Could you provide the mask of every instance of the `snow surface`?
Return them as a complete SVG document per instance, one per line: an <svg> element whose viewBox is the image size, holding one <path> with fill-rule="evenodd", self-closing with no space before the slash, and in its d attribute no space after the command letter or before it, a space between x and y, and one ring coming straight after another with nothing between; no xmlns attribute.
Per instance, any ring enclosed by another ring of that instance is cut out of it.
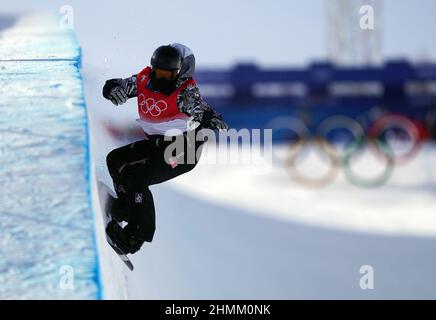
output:
<svg viewBox="0 0 436 320"><path fill-rule="evenodd" d="M213 165L210 160L215 158L216 149L211 149L210 154L196 170L171 182L176 189L187 194L196 194L215 202L245 208L254 214L266 215L282 221L300 222L311 225L370 233L412 236L427 236L434 237L436 233L436 196L436 173L433 168L436 161L436 144L426 142L414 159L405 165L394 166L392 176L379 187L365 187L354 185L347 180L342 170L339 170L337 177L324 187L313 187L301 185L291 177L284 161L287 147L283 145L274 145L274 153L281 156L275 160L271 171L267 173L257 173L256 166L242 165ZM352 164L352 169L360 176L367 179L375 177L385 168L386 162L378 157L371 150L366 150L364 154ZM308 178L322 177L328 168L327 161L315 154L309 154L306 158L299 160L298 170ZM228 181L233 185L237 182L237 188L229 188Z"/></svg>
<svg viewBox="0 0 436 320"><path fill-rule="evenodd" d="M397 168L397 174L385 186L374 189L363 189L352 186L342 178L321 190L306 189L291 182L287 176L274 173L284 168L275 167L272 174L258 176L243 167L201 164L191 172L164 184L152 187L157 213L157 232L153 243L144 245L143 249L131 258L136 267L134 272L123 269L122 278L127 288L128 298L154 299L337 299L378 298L401 299L435 298L434 270L436 266L435 229L435 218L432 214L436 206L430 162L436 156L436 147L428 145L409 168ZM359 271L362 265L371 265L375 271L375 290L362 290L359 285L361 275Z"/></svg>
<svg viewBox="0 0 436 320"><path fill-rule="evenodd" d="M74 35L71 31L59 28L55 18L42 15L30 15L21 17L0 33L0 108L2 116L0 120L0 181L2 185L0 215L0 299L94 299L100 297L96 248L94 242L94 223L90 203L87 172L88 164L87 120L80 73L78 67L80 60L80 50Z"/></svg>

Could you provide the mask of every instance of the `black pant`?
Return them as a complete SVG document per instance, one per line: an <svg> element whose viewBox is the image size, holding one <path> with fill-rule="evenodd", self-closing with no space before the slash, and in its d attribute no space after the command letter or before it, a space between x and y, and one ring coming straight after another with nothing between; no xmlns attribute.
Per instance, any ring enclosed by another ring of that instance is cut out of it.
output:
<svg viewBox="0 0 436 320"><path fill-rule="evenodd" d="M106 159L109 172L113 180L114 186L120 202L125 205L128 212L128 225L126 226L128 234L135 237L139 240L151 242L155 231L155 210L153 198L149 186L163 182L178 176L191 170L195 167L199 159L204 141L195 141L195 135L191 133L172 138L171 141L165 141L164 136L158 135L148 136L147 138L113 150L108 154ZM165 150L175 141L182 142L183 150L177 149L165 156Z"/></svg>

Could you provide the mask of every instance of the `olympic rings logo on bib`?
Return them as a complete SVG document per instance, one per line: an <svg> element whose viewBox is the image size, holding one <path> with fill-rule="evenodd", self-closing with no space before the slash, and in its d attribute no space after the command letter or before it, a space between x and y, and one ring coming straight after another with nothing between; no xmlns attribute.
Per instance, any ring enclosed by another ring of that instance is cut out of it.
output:
<svg viewBox="0 0 436 320"><path fill-rule="evenodd" d="M143 114L149 114L154 117L157 117L161 115L163 111L165 111L168 107L167 103L165 101L161 100L155 101L155 99L151 98L147 98L146 100L144 94L140 94L138 97L138 103Z"/></svg>
<svg viewBox="0 0 436 320"><path fill-rule="evenodd" d="M284 163L291 179L299 184L310 187L322 187L332 182L337 176L341 168L346 179L354 185L362 187L377 187L388 181L392 174L395 165L402 165L408 163L415 157L421 146L421 135L415 123L411 120L404 116L395 114L385 114L372 123L366 131L360 122L348 116L338 115L331 116L320 122L314 133L310 132L308 126L300 119L288 116L275 118L265 126L273 130L273 134L279 130L285 130L291 133L292 138L286 150ZM323 173L315 177L308 174L303 174L297 165L297 160L308 146L312 146L324 158L328 158L328 169ZM376 176L368 178L356 173L351 164L362 152L366 147L374 153L376 157L383 162L383 168ZM396 134L407 138L410 142L408 147L399 155L393 143L389 143L384 135L392 131ZM329 135L336 130L346 131L351 138L339 148L338 144L330 142ZM273 152L275 161L281 160L279 155Z"/></svg>

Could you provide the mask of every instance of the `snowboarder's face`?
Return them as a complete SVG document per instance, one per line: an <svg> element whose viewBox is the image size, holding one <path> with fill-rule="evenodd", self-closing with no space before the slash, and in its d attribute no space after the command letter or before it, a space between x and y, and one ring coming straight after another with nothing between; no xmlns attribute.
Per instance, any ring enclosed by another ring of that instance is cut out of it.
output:
<svg viewBox="0 0 436 320"><path fill-rule="evenodd" d="M168 90L174 86L176 82L178 74L178 70L162 70L164 69L153 68L153 69L150 76L151 82L154 88L159 91L164 91Z"/></svg>

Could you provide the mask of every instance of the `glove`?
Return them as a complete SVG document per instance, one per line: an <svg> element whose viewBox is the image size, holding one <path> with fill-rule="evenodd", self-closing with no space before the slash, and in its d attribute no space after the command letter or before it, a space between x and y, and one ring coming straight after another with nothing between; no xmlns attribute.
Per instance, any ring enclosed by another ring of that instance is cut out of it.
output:
<svg viewBox="0 0 436 320"><path fill-rule="evenodd" d="M113 104L118 105L124 104L128 99L127 93L125 91L122 87L118 86L116 86L111 90L109 94L109 98L112 102Z"/></svg>
<svg viewBox="0 0 436 320"><path fill-rule="evenodd" d="M228 126L221 117L214 117L210 119L209 124L210 122L210 127L214 128L212 129L227 130L228 128Z"/></svg>
<svg viewBox="0 0 436 320"><path fill-rule="evenodd" d="M228 125L226 124L222 118L222 116L215 112L211 109L210 109L203 112L202 117L200 123L200 127L214 130L215 129L224 130L228 129Z"/></svg>

